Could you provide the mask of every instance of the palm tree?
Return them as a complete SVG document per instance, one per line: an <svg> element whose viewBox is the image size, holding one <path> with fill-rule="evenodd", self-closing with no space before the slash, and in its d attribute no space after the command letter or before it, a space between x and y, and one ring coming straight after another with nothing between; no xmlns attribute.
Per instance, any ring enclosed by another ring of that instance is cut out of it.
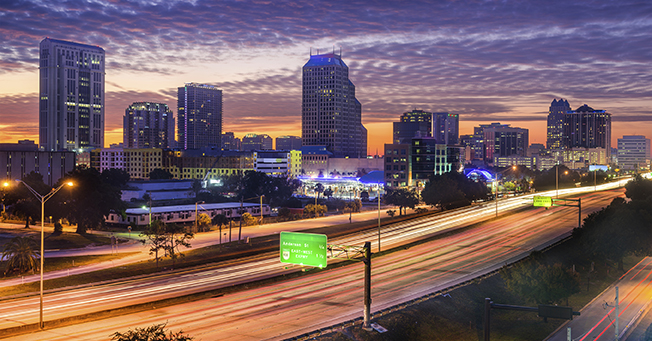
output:
<svg viewBox="0 0 652 341"><path fill-rule="evenodd" d="M15 237L8 242L4 247L0 259L6 259L7 261L5 274L16 270L21 273L37 269L38 268L38 264L37 260L39 256L39 253L36 249L35 241L28 237Z"/></svg>

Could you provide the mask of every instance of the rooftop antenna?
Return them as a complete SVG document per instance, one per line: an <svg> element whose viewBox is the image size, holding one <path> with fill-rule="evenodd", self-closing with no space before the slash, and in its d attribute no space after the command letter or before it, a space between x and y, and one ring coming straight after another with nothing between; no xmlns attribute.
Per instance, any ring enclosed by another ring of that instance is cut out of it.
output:
<svg viewBox="0 0 652 341"><path fill-rule="evenodd" d="M310 47L310 56L312 56L312 47Z"/></svg>
<svg viewBox="0 0 652 341"><path fill-rule="evenodd" d="M340 44L340 59L342 56L342 48Z"/></svg>

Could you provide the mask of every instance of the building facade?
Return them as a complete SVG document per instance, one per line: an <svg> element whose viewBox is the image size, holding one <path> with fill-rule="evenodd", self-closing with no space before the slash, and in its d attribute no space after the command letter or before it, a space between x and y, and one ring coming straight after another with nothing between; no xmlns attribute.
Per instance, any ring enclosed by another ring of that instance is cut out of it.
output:
<svg viewBox="0 0 652 341"><path fill-rule="evenodd" d="M123 119L123 146L126 148L174 148L174 132L175 128L173 114L167 104L146 102L135 102L126 109Z"/></svg>
<svg viewBox="0 0 652 341"><path fill-rule="evenodd" d="M302 146L302 142L301 137L295 136L280 136L276 138L276 150L300 150Z"/></svg>
<svg viewBox="0 0 652 341"><path fill-rule="evenodd" d="M446 112L432 113L432 135L439 143L448 144L459 144L459 116L460 115Z"/></svg>
<svg viewBox="0 0 652 341"><path fill-rule="evenodd" d="M562 99L556 100L554 98L549 108L549 113L547 119L547 138L546 145L547 149L558 149L562 148L563 142L563 127L564 115L571 110L570 103L566 100Z"/></svg>
<svg viewBox="0 0 652 341"><path fill-rule="evenodd" d="M487 162L493 162L495 156L508 156L515 155L524 157L527 156L527 149L529 145L529 131L526 129L501 125L486 127L483 129L484 157Z"/></svg>
<svg viewBox="0 0 652 341"><path fill-rule="evenodd" d="M100 148L104 146L105 104L105 52L101 47L47 38L40 42L39 87L39 144L44 151L59 151L63 150L78 151L91 148Z"/></svg>
<svg viewBox="0 0 652 341"><path fill-rule="evenodd" d="M177 114L178 122L178 132L177 147L181 149L199 149L203 147L214 147L221 148L222 122L222 90L210 85L192 83L188 83L183 87L178 87L178 110Z"/></svg>
<svg viewBox="0 0 652 341"><path fill-rule="evenodd" d="M636 135L626 135L619 139L618 138L617 159L619 168L626 170L637 170L643 168L650 168L650 140L644 136Z"/></svg>
<svg viewBox="0 0 652 341"><path fill-rule="evenodd" d="M327 150L332 153L334 157L362 157L367 155L366 129L362 126L361 117L361 103L355 98L355 87L349 78L349 69L339 55L332 53L328 54L311 55L309 61L303 66L302 81L302 142L304 146L326 146Z"/></svg>
<svg viewBox="0 0 652 341"><path fill-rule="evenodd" d="M245 151L264 150L273 150L273 145L272 147L273 139L269 135L265 134L257 134L251 133L245 135L242 140L241 150Z"/></svg>
<svg viewBox="0 0 652 341"><path fill-rule="evenodd" d="M607 152L607 158L611 159L611 114L603 110L595 110L585 104L576 110L565 113L563 120L563 130L562 147L567 149L574 148L604 148Z"/></svg>
<svg viewBox="0 0 652 341"><path fill-rule="evenodd" d="M422 110L413 109L413 110L402 114L399 122L393 122L393 144L410 144L413 137L432 137L432 124L433 114Z"/></svg>
<svg viewBox="0 0 652 341"><path fill-rule="evenodd" d="M150 172L158 168L163 168L163 164L162 160L163 156L163 150L159 148L149 148L145 149L125 149L123 153L124 157L124 170L130 175L130 179L134 180L139 179L149 179Z"/></svg>
<svg viewBox="0 0 652 341"><path fill-rule="evenodd" d="M0 178L4 181L12 181L17 179L21 179L32 171L42 175L44 183L50 186L54 186L63 176L69 172L73 171L76 165L76 153L68 151L60 151L56 152L28 150L14 150L0 149Z"/></svg>
<svg viewBox="0 0 652 341"><path fill-rule="evenodd" d="M100 156L100 167L99 171L102 172L105 170L113 168L125 170L125 165L124 148L117 148L105 148L101 149Z"/></svg>
<svg viewBox="0 0 652 341"><path fill-rule="evenodd" d="M411 144L384 144L385 157L384 160L385 169L384 173L385 179L385 185L392 188L412 186L411 158Z"/></svg>
<svg viewBox="0 0 652 341"><path fill-rule="evenodd" d="M235 136L233 132L226 132L222 134L222 149L225 150L237 151L241 150L241 142L240 138L236 137Z"/></svg>
<svg viewBox="0 0 652 341"><path fill-rule="evenodd" d="M438 175L452 171L460 171L464 163L463 159L464 155L463 147L459 146L442 144L438 142L435 138L418 138L412 139L411 148L411 162L412 182L414 186L421 187L427 182L432 175Z"/></svg>

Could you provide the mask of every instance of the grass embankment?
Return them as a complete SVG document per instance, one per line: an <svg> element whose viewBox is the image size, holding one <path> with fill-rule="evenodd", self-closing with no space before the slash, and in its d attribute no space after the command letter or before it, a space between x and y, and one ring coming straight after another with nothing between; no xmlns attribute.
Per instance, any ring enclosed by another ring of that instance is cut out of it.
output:
<svg viewBox="0 0 652 341"><path fill-rule="evenodd" d="M46 250L67 249L82 248L90 246L110 245L111 241L109 237L92 234L79 234L71 232L54 233L50 232L45 232L44 237L44 247ZM11 239L18 236L28 237L34 240L35 244L40 246L40 229L2 229L0 232L0 248Z"/></svg>
<svg viewBox="0 0 652 341"><path fill-rule="evenodd" d="M184 256L174 261L174 269L179 270L199 267L208 268L224 266L226 261L237 262L245 261L245 258L267 252L278 252L279 234L249 239L250 243L246 244L234 242L194 249L183 252ZM158 268L154 260L145 261L102 270L44 281L44 290L50 290L93 283L124 279L125 278L169 272L173 265L172 259L166 258L159 260ZM331 238L376 227L377 221L369 221L314 228L303 232L327 234ZM38 291L38 284L28 284L3 288L0 292L0 297L22 294ZM380 224L388 224L406 219L404 217L395 217L391 218L383 218ZM411 214L407 217L414 218L434 213ZM46 271L48 271L48 264L52 264L56 258L46 259ZM237 229L233 229L233 236L237 239ZM74 265L80 265L77 259ZM96 262L103 261L97 258ZM89 259L87 264L93 262ZM222 233L226 232L223 228Z"/></svg>
<svg viewBox="0 0 652 341"><path fill-rule="evenodd" d="M381 335L377 331L368 332L363 330L360 324L316 339L323 341L356 340L426 340L430 341L443 340L475 341L483 339L484 298L491 298L494 303L528 306L537 306L508 291L500 274L496 274L482 279L478 279L469 284L447 292L450 296L442 295L400 311L372 320L389 330ZM569 305L577 312L623 274L615 269L615 265L602 262L595 262L594 271L590 273L591 261L578 261L578 248L573 241L569 240L548 250L544 254L548 263L561 263L569 267L575 266L581 277L581 292L569 297ZM542 340L562 324L563 320L549 319L547 323L535 313L500 310L491 310L491 340ZM627 257L625 261L625 270L633 267L642 257Z"/></svg>

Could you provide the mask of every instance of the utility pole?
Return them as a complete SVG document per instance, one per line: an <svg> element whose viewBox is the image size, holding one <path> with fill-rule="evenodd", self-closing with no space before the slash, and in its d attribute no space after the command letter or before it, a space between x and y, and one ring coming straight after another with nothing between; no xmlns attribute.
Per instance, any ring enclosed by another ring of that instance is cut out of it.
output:
<svg viewBox="0 0 652 341"><path fill-rule="evenodd" d="M372 330L370 323L370 316L371 294L371 242L365 242L364 247L364 252L363 263L365 264L364 291L364 316L363 329L368 331Z"/></svg>
<svg viewBox="0 0 652 341"><path fill-rule="evenodd" d="M381 234L380 211L380 204L381 200L380 195L380 183L378 183L378 193L377 197L378 205L378 252L382 251L381 250Z"/></svg>
<svg viewBox="0 0 652 341"><path fill-rule="evenodd" d="M263 199L264 195L261 195L260 198L260 224L262 227L263 223Z"/></svg>
<svg viewBox="0 0 652 341"><path fill-rule="evenodd" d="M616 292L615 299L615 340L618 341L619 339L619 288L617 285L615 288Z"/></svg>

